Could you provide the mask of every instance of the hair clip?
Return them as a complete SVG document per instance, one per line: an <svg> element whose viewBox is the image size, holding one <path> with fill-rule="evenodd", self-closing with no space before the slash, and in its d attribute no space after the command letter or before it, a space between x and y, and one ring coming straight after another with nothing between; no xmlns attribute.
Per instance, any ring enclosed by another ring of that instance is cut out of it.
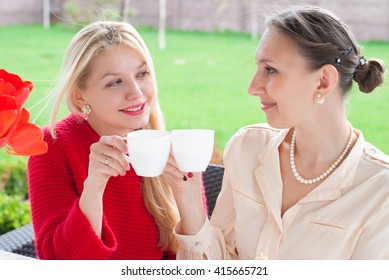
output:
<svg viewBox="0 0 389 280"><path fill-rule="evenodd" d="M363 55L361 58L360 56L359 62L359 66L362 67L366 62L365 58L364 57Z"/></svg>
<svg viewBox="0 0 389 280"><path fill-rule="evenodd" d="M354 73L353 74L354 77L356 73L360 71L366 62L366 58L365 60L364 56L362 56L359 58L359 62L355 69Z"/></svg>
<svg viewBox="0 0 389 280"><path fill-rule="evenodd" d="M352 49L352 46L351 46L347 48L340 56L335 59L336 63L338 64L351 53Z"/></svg>

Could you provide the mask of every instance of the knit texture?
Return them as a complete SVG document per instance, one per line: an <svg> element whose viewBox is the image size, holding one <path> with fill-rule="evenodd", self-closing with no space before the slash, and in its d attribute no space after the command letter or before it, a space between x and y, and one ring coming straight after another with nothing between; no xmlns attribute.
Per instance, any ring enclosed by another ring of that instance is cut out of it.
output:
<svg viewBox="0 0 389 280"><path fill-rule="evenodd" d="M103 199L104 210L102 234L101 240L97 235L86 218L80 210L78 205L84 182L88 174L90 146L99 140L99 136L82 117L72 114L57 124L57 138L53 139L46 127L44 131L44 138L49 147L47 154L30 157L28 164L28 172L29 194L31 205L32 218L36 239L36 246L38 257L44 259L164 259L164 252L157 246L159 239L159 231L154 219L145 207L141 187L141 177L137 176L132 167L125 176L111 177L107 184ZM168 258L174 257L169 253Z"/></svg>

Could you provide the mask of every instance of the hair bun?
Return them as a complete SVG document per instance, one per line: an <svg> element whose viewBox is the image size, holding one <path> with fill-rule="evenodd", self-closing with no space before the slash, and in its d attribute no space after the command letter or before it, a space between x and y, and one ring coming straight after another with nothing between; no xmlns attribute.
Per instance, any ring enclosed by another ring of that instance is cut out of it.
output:
<svg viewBox="0 0 389 280"><path fill-rule="evenodd" d="M358 83L359 90L364 93L370 93L377 87L381 85L384 81L385 67L383 61L376 59L367 60L363 59L364 63L358 65L353 77L354 81Z"/></svg>

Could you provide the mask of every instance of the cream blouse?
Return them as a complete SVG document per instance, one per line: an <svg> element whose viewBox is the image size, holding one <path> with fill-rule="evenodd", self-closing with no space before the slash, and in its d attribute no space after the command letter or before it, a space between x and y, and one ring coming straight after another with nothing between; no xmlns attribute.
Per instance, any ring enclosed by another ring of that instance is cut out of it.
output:
<svg viewBox="0 0 389 280"><path fill-rule="evenodd" d="M311 192L288 210L281 216L282 186L278 148L289 130L277 130L261 124L240 129L226 146L224 159L225 171L222 189L217 201L211 220L207 219L200 231L195 235L184 235L176 234L179 244L178 259L256 259L260 258L277 259L389 259L389 157L364 140L362 133L354 129L359 138L348 156L336 170Z"/></svg>

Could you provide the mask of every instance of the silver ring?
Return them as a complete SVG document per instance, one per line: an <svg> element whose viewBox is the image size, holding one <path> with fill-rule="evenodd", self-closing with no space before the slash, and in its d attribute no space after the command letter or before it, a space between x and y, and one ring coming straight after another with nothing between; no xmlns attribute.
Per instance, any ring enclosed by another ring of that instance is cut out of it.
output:
<svg viewBox="0 0 389 280"><path fill-rule="evenodd" d="M104 164L108 166L109 165L108 162L109 164L109 159L107 157L104 162Z"/></svg>

